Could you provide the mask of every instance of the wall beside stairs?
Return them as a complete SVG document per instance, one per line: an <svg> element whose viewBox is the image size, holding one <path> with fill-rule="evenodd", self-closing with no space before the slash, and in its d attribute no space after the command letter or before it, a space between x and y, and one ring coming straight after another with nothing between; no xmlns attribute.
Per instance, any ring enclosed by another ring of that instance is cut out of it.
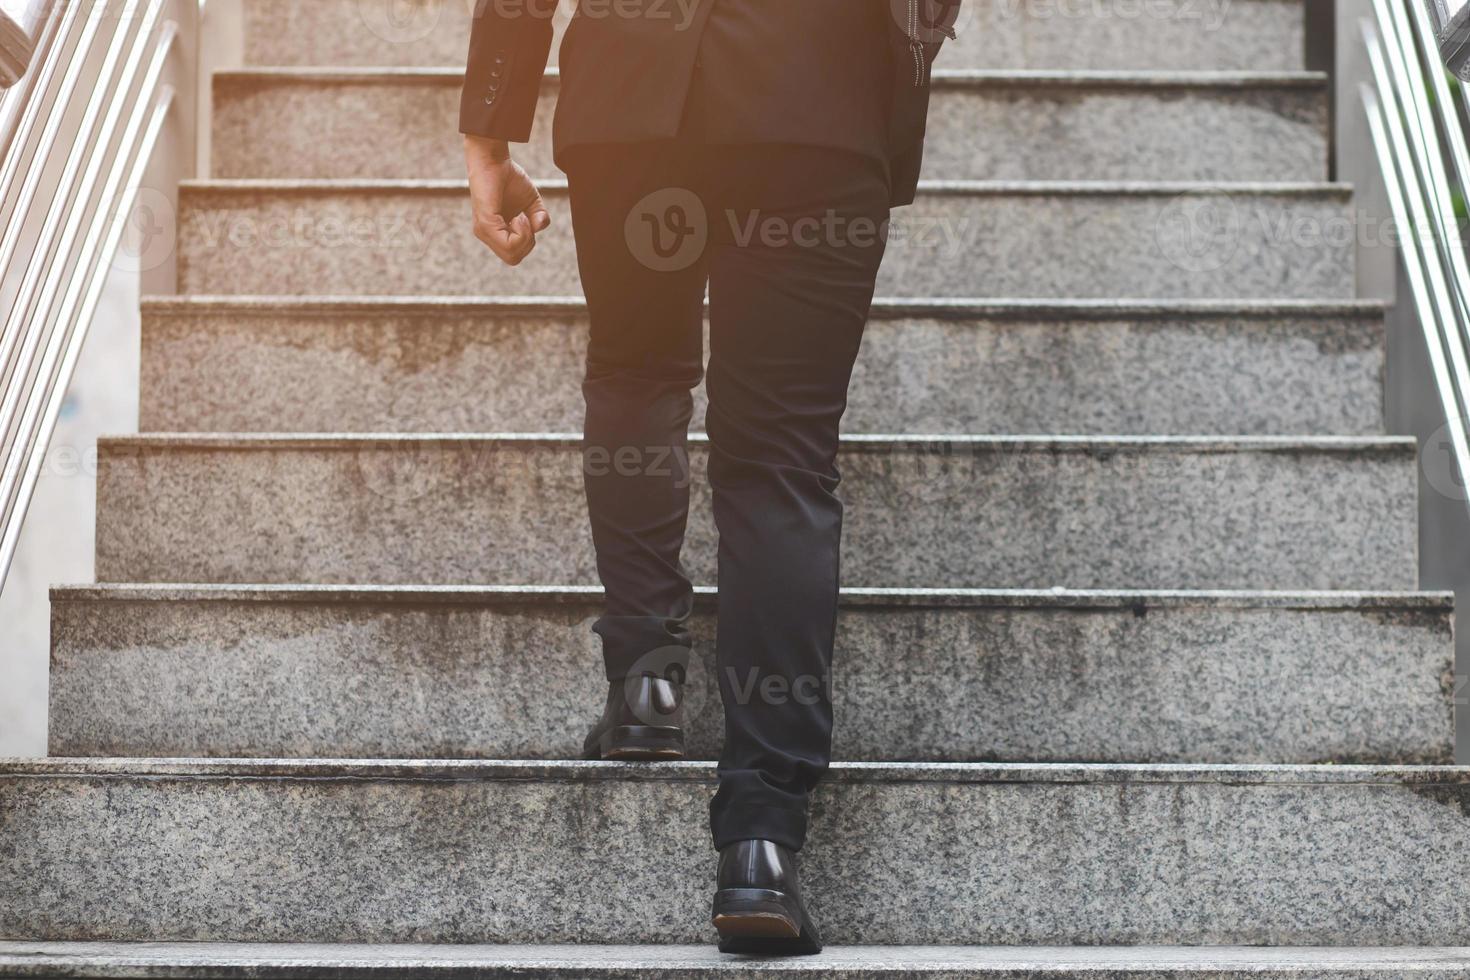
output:
<svg viewBox="0 0 1470 980"><path fill-rule="evenodd" d="M140 296L173 292L177 278L175 236L178 181L194 176L207 151L196 124L200 105L197 87L208 86L196 70L196 59L226 67L238 64L241 49L238 0L212 0L206 9L203 51L196 50L192 27L184 28L164 68L163 80L176 90L169 113L135 199L134 209L80 357L28 515L14 565L0 593L0 758L46 756L51 586L95 579L96 449L98 435L138 432L140 352ZM99 71L103 53L99 47L84 69L82 91ZM63 153L42 182L48 188L58 178ZM12 292L0 288L0 308Z"/></svg>
<svg viewBox="0 0 1470 980"><path fill-rule="evenodd" d="M137 431L138 411L140 278L136 270L117 268L111 275L54 436L44 474L37 487L13 568L0 595L0 757L40 757L46 755L49 646L49 588L57 583L93 580L96 500L95 453L98 435Z"/></svg>
<svg viewBox="0 0 1470 980"><path fill-rule="evenodd" d="M1458 609L1470 599L1470 511L1465 503L1470 489L1454 471L1441 408L1410 289L1397 249L1386 246L1383 235L1360 234L1355 258L1359 298L1382 300L1390 305L1386 323L1385 421L1390 434L1415 436L1420 446L1419 536L1421 588L1455 591ZM1335 72L1333 179L1353 185L1358 226L1371 230L1388 227L1391 213L1358 86L1371 75L1361 25L1374 19L1373 0L1317 0L1317 26L1330 25L1336 42L1334 63L1314 67ZM1455 693L1457 764L1470 763L1470 629L1457 630Z"/></svg>
<svg viewBox="0 0 1470 980"><path fill-rule="evenodd" d="M1455 591L1457 611L1470 601L1470 550L1465 543L1470 537L1470 514L1465 501L1470 490L1455 471L1441 409L1436 398L1433 377L1417 318L1410 303L1400 302L1390 308L1387 320L1386 420L1390 433L1415 436L1419 443L1419 550L1421 588ZM1456 763L1464 765L1470 760L1470 637L1465 628L1456 629L1454 696L1456 727ZM1402 270L1398 270L1398 296L1407 297L1410 289Z"/></svg>

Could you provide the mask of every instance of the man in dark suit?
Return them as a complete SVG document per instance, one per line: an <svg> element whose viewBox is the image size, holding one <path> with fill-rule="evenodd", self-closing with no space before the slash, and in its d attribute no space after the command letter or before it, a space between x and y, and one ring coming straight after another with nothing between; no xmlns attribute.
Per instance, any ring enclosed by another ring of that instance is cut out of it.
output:
<svg viewBox="0 0 1470 980"><path fill-rule="evenodd" d="M712 917L727 952L817 952L822 945L800 897L794 855L805 843L808 797L830 762L832 721L829 685L839 574L838 428L884 249L889 207L912 201L921 158L931 62L957 15L959 0L583 0L562 44L554 139L557 164L567 172L580 271L592 323L586 371L585 482L606 609L599 622L609 689L603 715L586 740L593 759L676 759L683 756L679 690L689 657L692 587L679 562L688 509L690 392L705 375L702 326L706 286L710 305L708 472L719 534L717 667L727 730L710 820L721 863ZM512 160L508 144L527 140L551 43L554 0L481 0L474 26L461 113L477 234L506 264L522 262L551 221L533 182Z"/></svg>

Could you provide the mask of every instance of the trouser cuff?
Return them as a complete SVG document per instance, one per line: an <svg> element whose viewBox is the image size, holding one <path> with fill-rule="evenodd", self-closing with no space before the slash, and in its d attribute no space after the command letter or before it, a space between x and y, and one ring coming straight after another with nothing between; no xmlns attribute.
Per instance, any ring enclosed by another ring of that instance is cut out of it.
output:
<svg viewBox="0 0 1470 980"><path fill-rule="evenodd" d="M774 807L742 807L724 811L711 811L711 825L715 850L722 850L728 845L745 840L769 840L794 852L802 850L807 832L807 815L805 811Z"/></svg>
<svg viewBox="0 0 1470 980"><path fill-rule="evenodd" d="M641 654L615 654L609 651L604 651L605 670L608 681L612 683L621 682L631 677L649 676L675 680L682 683L689 673L690 648L679 646L666 646Z"/></svg>

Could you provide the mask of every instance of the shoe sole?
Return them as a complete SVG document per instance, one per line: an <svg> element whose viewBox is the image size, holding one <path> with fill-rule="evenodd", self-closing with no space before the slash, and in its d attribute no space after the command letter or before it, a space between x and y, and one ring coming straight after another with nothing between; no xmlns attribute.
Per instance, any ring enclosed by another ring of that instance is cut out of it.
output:
<svg viewBox="0 0 1470 980"><path fill-rule="evenodd" d="M801 916L797 903L783 892L763 889L722 889L715 894L711 920L723 939L776 940L794 941L801 936Z"/></svg>
<svg viewBox="0 0 1470 980"><path fill-rule="evenodd" d="M661 728L650 726L620 726L602 734L595 744L587 748L586 758L612 761L679 761L685 758L685 746L682 730L675 728Z"/></svg>

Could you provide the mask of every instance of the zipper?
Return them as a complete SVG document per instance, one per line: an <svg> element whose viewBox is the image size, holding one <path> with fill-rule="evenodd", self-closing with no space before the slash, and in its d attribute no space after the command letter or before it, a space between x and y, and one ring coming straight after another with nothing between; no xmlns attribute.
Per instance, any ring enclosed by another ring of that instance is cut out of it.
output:
<svg viewBox="0 0 1470 980"><path fill-rule="evenodd" d="M921 27L920 6L922 0L908 0L905 30L914 64L914 88L923 88L929 76L929 67L924 51L924 45L920 32ZM935 28L952 41L958 35L952 28L940 25ZM946 0L941 1L947 5Z"/></svg>
<svg viewBox="0 0 1470 980"><path fill-rule="evenodd" d="M927 73L927 66L925 61L922 42L919 36L919 6L920 0L908 0L908 21L906 25L906 32L909 39L910 50L914 61L915 74L914 83L915 88L921 88Z"/></svg>

